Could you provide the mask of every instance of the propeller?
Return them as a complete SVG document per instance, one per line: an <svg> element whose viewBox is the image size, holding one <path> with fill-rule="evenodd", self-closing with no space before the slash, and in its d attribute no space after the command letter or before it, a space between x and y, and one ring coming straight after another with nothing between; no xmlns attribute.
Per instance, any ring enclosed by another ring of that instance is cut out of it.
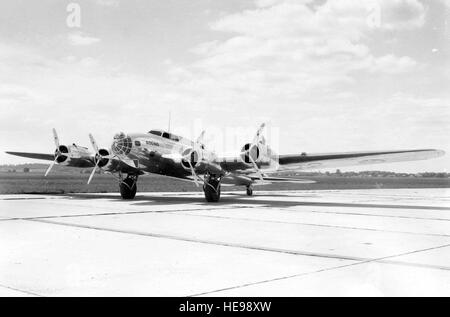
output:
<svg viewBox="0 0 450 317"><path fill-rule="evenodd" d="M203 140L206 132L207 131L203 130L197 139L196 143L199 144L203 144Z"/></svg>
<svg viewBox="0 0 450 317"><path fill-rule="evenodd" d="M264 180L263 174L253 158L251 154L252 149L256 146L257 150L259 148L257 147L261 137L261 134L266 125L266 123L262 123L258 129L256 134L251 144L249 144L248 148L241 152L241 155L243 155L246 157L248 157L254 168L260 180L263 182Z"/></svg>
<svg viewBox="0 0 450 317"><path fill-rule="evenodd" d="M185 150L182 155L182 161L184 161L188 166L191 172L195 185L198 187L200 186L199 183L200 178L195 171L195 166L194 168L193 162L197 162L201 159L200 156L204 148L203 141L205 135L205 131L202 131L201 133L194 144L193 148ZM197 155L197 157L194 156Z"/></svg>
<svg viewBox="0 0 450 317"><path fill-rule="evenodd" d="M102 155L100 152L96 142L92 134L89 134L90 141L93 148L95 152L95 165L93 170L91 173L87 183L89 185L91 182L94 176L94 175L99 167L99 165L103 159L109 159L112 157L109 155Z"/></svg>
<svg viewBox="0 0 450 317"><path fill-rule="evenodd" d="M184 163L185 161L188 165L192 175L195 184L198 188L200 186L198 182L199 176L196 174L195 169L192 163L192 161L198 161L199 158L195 159L195 157L196 153L194 149L188 149L182 154L186 153L183 157Z"/></svg>
<svg viewBox="0 0 450 317"><path fill-rule="evenodd" d="M47 177L50 172L56 163L57 163L58 159L62 154L60 150L60 144L58 135L56 129L53 128L53 133L54 141L56 148L55 155L55 159L49 166L45 174L45 177Z"/></svg>

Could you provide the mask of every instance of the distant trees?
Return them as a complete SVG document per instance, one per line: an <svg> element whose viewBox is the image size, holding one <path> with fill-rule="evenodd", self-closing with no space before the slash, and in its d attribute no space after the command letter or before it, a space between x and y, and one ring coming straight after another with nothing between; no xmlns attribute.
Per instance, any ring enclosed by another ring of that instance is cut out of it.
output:
<svg viewBox="0 0 450 317"><path fill-rule="evenodd" d="M322 172L317 171L305 172L299 172L295 173L295 176L306 177L310 176L347 177L354 177L365 178L369 177L400 178L450 178L450 173L442 172L433 172L411 173L399 173L388 171L379 171L375 170L369 171L361 171L357 172L351 171L342 171L339 169L337 169L333 172L328 171Z"/></svg>

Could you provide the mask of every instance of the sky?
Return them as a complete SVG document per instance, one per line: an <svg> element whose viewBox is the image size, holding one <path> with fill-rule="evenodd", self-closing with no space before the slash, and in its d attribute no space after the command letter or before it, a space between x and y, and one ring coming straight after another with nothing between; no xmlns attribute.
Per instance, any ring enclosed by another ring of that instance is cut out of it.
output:
<svg viewBox="0 0 450 317"><path fill-rule="evenodd" d="M62 142L89 146L88 133L92 133L101 145L107 148L116 132L145 132L157 128L167 128L170 110L172 131L194 139L203 128L207 131L206 146L221 152L229 131L244 129L251 132L233 138L237 153L261 122L268 122L276 133L276 148L280 154L428 148L444 149L449 155L434 160L378 165L361 168L405 172L440 171L449 172L450 154L450 44L450 0L226 0L164 0L95 0L73 1L51 0L3 0L0 6L0 164L16 164L30 161L3 154L6 150L52 153L54 149L51 128L57 128Z"/></svg>

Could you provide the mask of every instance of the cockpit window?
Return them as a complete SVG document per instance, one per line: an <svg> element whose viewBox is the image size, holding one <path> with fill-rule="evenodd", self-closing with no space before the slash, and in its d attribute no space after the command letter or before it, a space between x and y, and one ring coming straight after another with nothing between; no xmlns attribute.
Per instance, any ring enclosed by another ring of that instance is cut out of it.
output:
<svg viewBox="0 0 450 317"><path fill-rule="evenodd" d="M148 133L151 134L164 137L164 138L169 139L176 142L179 142L181 138L178 136L167 132L156 130L152 130Z"/></svg>
<svg viewBox="0 0 450 317"><path fill-rule="evenodd" d="M150 132L149 130L149 133L154 135L161 136L162 132L160 131L155 130L151 130Z"/></svg>
<svg viewBox="0 0 450 317"><path fill-rule="evenodd" d="M170 139L176 142L179 142L180 140L181 139L177 136L172 134L170 135Z"/></svg>

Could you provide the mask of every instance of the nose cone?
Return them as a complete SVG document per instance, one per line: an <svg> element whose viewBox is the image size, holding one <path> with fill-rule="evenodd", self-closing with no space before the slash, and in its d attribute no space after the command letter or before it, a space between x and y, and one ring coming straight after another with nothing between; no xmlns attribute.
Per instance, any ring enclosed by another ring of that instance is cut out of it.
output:
<svg viewBox="0 0 450 317"><path fill-rule="evenodd" d="M126 155L130 153L132 148L132 141L131 137L128 136L121 132L114 137L114 140L111 148L114 155Z"/></svg>

